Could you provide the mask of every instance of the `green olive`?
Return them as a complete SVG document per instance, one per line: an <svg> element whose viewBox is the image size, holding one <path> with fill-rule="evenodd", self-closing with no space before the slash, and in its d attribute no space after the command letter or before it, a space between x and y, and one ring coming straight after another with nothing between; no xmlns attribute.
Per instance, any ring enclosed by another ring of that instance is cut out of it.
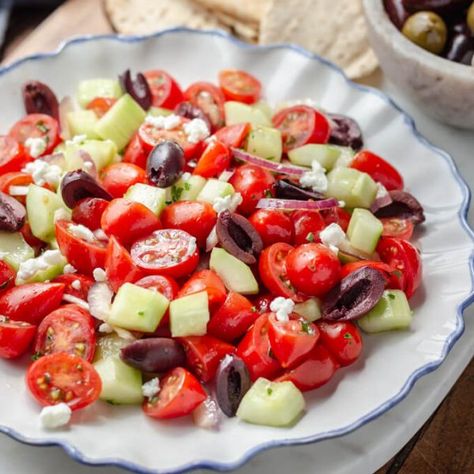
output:
<svg viewBox="0 0 474 474"><path fill-rule="evenodd" d="M407 38L422 48L435 54L439 54L443 51L447 38L447 28L445 23L441 17L435 13L427 11L420 11L410 16L406 21L403 27L402 32Z"/></svg>
<svg viewBox="0 0 474 474"><path fill-rule="evenodd" d="M467 14L467 23L470 29L472 34L474 34L474 3L473 1L469 8Z"/></svg>

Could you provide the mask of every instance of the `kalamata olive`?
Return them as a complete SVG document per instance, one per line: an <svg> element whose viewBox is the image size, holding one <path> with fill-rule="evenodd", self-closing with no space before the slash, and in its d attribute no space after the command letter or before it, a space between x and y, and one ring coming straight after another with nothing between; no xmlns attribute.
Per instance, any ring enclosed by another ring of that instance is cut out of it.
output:
<svg viewBox="0 0 474 474"><path fill-rule="evenodd" d="M277 180L274 190L275 188L276 197L282 199L305 200L311 199L314 200L319 200L324 199L324 195L302 187L286 179Z"/></svg>
<svg viewBox="0 0 474 474"><path fill-rule="evenodd" d="M263 247L262 239L249 220L239 214L230 212L227 210L219 213L216 226L217 237L219 242L225 250L243 262L250 265L256 263L258 254L262 251Z"/></svg>
<svg viewBox="0 0 474 474"><path fill-rule="evenodd" d="M384 0L384 7L390 19L395 26L400 30L402 29L403 25L407 19L409 15L409 13L405 7L402 0Z"/></svg>
<svg viewBox="0 0 474 474"><path fill-rule="evenodd" d="M147 176L150 181L160 188L165 188L174 184L181 176L185 165L185 161L183 149L174 141L167 140L158 144L150 153L147 160Z"/></svg>
<svg viewBox="0 0 474 474"><path fill-rule="evenodd" d="M443 19L438 15L431 11L421 11L410 16L405 23L402 29L402 33L410 40L422 48L435 54L440 54L443 50L445 46L447 38L447 28Z"/></svg>
<svg viewBox="0 0 474 474"><path fill-rule="evenodd" d="M380 299L383 293L385 286L385 279L380 271L369 267L363 267L343 278L339 284L328 293L322 306L322 319L332 321L339 321L352 320L360 318L374 307Z"/></svg>
<svg viewBox="0 0 474 474"><path fill-rule="evenodd" d="M125 363L144 372L158 373L168 371L179 366L184 366L186 359L184 349L177 341L170 338L148 338L134 341L121 349L120 356Z"/></svg>
<svg viewBox="0 0 474 474"><path fill-rule="evenodd" d="M83 198L100 198L108 201L112 200L112 196L98 183L96 179L86 172L82 170L77 170L66 173L61 183L61 194L64 202L70 209L74 208Z"/></svg>
<svg viewBox="0 0 474 474"><path fill-rule="evenodd" d="M206 123L208 130L212 130L212 125L209 118L205 112L200 108L187 101L180 102L175 108L174 111L175 114L192 120L197 118L201 119Z"/></svg>
<svg viewBox="0 0 474 474"><path fill-rule="evenodd" d="M0 192L0 231L15 232L21 229L24 224L26 216L26 211L24 206L14 198L5 193Z"/></svg>
<svg viewBox="0 0 474 474"><path fill-rule="evenodd" d="M28 81L23 85L22 92L25 109L28 114L39 113L48 115L58 120L59 118L59 105L55 94L47 85L38 81Z"/></svg>
<svg viewBox="0 0 474 474"><path fill-rule="evenodd" d="M325 115L330 119L331 125L331 134L328 142L340 146L346 146L358 151L363 147L363 139L361 130L357 122L353 119L347 116L339 114L331 114L329 113Z"/></svg>
<svg viewBox="0 0 474 474"><path fill-rule="evenodd" d="M251 387L251 381L248 369L243 360L233 354L229 354L221 361L216 374L216 397L218 405L226 416L231 417L235 416L239 405L243 397Z"/></svg>
<svg viewBox="0 0 474 474"><path fill-rule="evenodd" d="M463 8L468 5L470 0L403 0L403 3L406 9L411 12L426 11L432 11L440 14L455 13L459 11Z"/></svg>
<svg viewBox="0 0 474 474"><path fill-rule="evenodd" d="M447 44L444 54L445 58L449 60L465 64L469 64L469 54L474 48L474 43L473 39L470 34L468 35L461 33L457 33L450 38Z"/></svg>
<svg viewBox="0 0 474 474"><path fill-rule="evenodd" d="M132 79L131 73L128 68L123 74L119 76L119 81L122 88L125 91L145 110L147 110L151 107L152 103L152 95L147 81L145 77L142 73L137 73L136 78Z"/></svg>
<svg viewBox="0 0 474 474"><path fill-rule="evenodd" d="M380 218L389 217L394 217L407 219L411 220L415 225L425 221L424 211L422 206L416 198L408 192L395 190L389 192L391 203L378 209L374 212L375 216Z"/></svg>

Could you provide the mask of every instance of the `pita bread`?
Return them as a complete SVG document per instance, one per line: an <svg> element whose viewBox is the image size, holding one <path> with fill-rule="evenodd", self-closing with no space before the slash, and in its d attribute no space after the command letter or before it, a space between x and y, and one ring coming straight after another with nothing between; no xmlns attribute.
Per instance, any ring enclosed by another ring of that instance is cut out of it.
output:
<svg viewBox="0 0 474 474"><path fill-rule="evenodd" d="M230 16L224 13L215 11L214 13L216 17L219 21L225 25L230 28L231 32L240 38L247 41L254 42L254 43L258 41L259 29L259 25L256 23L244 22L232 16Z"/></svg>
<svg viewBox="0 0 474 474"><path fill-rule="evenodd" d="M361 0L272 0L262 20L260 30L260 43L264 44L277 43L295 43L338 64L352 79L367 76L377 68L377 60L369 45Z"/></svg>
<svg viewBox="0 0 474 474"><path fill-rule="evenodd" d="M194 0L195 2L216 13L220 12L237 19L248 24L249 22L257 24L261 21L268 7L270 0ZM282 4L285 0L281 0Z"/></svg>

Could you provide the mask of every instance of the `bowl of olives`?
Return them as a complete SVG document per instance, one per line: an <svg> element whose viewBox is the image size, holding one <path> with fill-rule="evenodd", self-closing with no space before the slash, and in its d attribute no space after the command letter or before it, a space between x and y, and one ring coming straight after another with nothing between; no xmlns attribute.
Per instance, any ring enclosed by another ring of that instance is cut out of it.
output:
<svg viewBox="0 0 474 474"><path fill-rule="evenodd" d="M371 44L386 75L412 97L424 111L443 122L459 127L474 129L474 0L363 0Z"/></svg>

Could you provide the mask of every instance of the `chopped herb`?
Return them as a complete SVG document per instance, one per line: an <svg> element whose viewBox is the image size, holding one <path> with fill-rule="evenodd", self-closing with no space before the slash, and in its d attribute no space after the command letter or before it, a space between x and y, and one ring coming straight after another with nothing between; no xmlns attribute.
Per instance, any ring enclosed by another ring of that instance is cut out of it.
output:
<svg viewBox="0 0 474 474"><path fill-rule="evenodd" d="M311 329L309 323L306 321L302 321L301 324L302 331L306 333L307 334L311 334Z"/></svg>
<svg viewBox="0 0 474 474"><path fill-rule="evenodd" d="M257 308L255 307L257 306L252 306L251 309L252 312L258 312Z"/></svg>
<svg viewBox="0 0 474 474"><path fill-rule="evenodd" d="M189 191L191 188L191 186L189 182L185 182L184 185L184 190Z"/></svg>
<svg viewBox="0 0 474 474"><path fill-rule="evenodd" d="M272 395L273 391L273 389L269 387L267 389L267 393L268 395Z"/></svg>
<svg viewBox="0 0 474 474"><path fill-rule="evenodd" d="M171 205L172 203L172 201L165 201L166 206L167 205Z"/></svg>
<svg viewBox="0 0 474 474"><path fill-rule="evenodd" d="M138 315L140 316L144 316L145 312L143 311L138 311Z"/></svg>
<svg viewBox="0 0 474 474"><path fill-rule="evenodd" d="M172 186L171 189L171 196L172 202L175 202L179 200L184 190L184 188L175 186ZM188 185L189 187L189 183L187 183Z"/></svg>
<svg viewBox="0 0 474 474"><path fill-rule="evenodd" d="M343 339L352 339L352 335L350 333L346 332L343 337L345 338Z"/></svg>
<svg viewBox="0 0 474 474"><path fill-rule="evenodd" d="M37 121L36 127L43 133L47 133L49 132L49 128L47 127L43 121L39 121L38 123Z"/></svg>
<svg viewBox="0 0 474 474"><path fill-rule="evenodd" d="M274 156L270 156L266 158L266 159L271 161L276 159L275 158Z"/></svg>
<svg viewBox="0 0 474 474"><path fill-rule="evenodd" d="M311 232L309 232L306 237L306 240L309 242L314 242L314 234Z"/></svg>
<svg viewBox="0 0 474 474"><path fill-rule="evenodd" d="M36 352L31 356L31 360L35 361L39 359L43 354L40 352Z"/></svg>
<svg viewBox="0 0 474 474"><path fill-rule="evenodd" d="M273 196L270 190L266 189L264 194L266 198L272 198Z"/></svg>
<svg viewBox="0 0 474 474"><path fill-rule="evenodd" d="M395 299L395 295L391 293L388 293L388 297L393 300Z"/></svg>

